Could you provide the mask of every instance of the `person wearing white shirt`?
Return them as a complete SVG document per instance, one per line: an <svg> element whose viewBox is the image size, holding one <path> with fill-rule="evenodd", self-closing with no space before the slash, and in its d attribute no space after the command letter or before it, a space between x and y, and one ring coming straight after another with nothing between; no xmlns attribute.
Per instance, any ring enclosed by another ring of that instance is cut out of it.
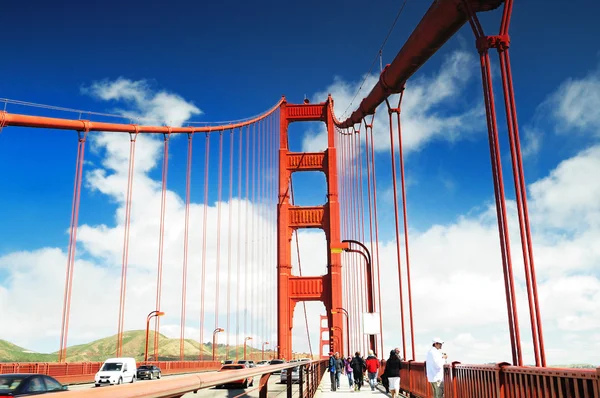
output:
<svg viewBox="0 0 600 398"><path fill-rule="evenodd" d="M427 354L426 361L426 371L428 380L432 387L433 391L433 398L443 398L443 368L447 357L446 354L441 352L441 349L444 342L439 338L434 338L432 346Z"/></svg>

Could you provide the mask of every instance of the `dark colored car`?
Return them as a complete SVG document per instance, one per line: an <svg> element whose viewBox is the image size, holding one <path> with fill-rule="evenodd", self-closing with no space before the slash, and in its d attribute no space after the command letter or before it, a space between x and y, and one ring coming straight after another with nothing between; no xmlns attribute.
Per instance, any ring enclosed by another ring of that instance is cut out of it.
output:
<svg viewBox="0 0 600 398"><path fill-rule="evenodd" d="M249 386L253 386L253 380L252 376L247 378L238 380L222 385L215 386L218 388L225 387L231 385L241 385L243 389ZM219 372L225 371L234 370L248 369L250 367L242 362L237 364L233 364L223 365Z"/></svg>
<svg viewBox="0 0 600 398"><path fill-rule="evenodd" d="M286 363L286 361L281 359L272 359L269 364L272 365L280 365ZM275 371L277 372L273 372L273 374L279 374L282 372L280 371Z"/></svg>
<svg viewBox="0 0 600 398"><path fill-rule="evenodd" d="M36 395L60 392L68 390L67 386L64 386L55 379L47 375L35 374L0 374L0 397L15 397Z"/></svg>
<svg viewBox="0 0 600 398"><path fill-rule="evenodd" d="M223 364L225 365L230 364L234 364L234 360L225 360Z"/></svg>
<svg viewBox="0 0 600 398"><path fill-rule="evenodd" d="M137 378L138 380L145 379L149 379L151 380L155 378L160 379L161 377L161 371L159 367L152 365L140 365L137 369Z"/></svg>

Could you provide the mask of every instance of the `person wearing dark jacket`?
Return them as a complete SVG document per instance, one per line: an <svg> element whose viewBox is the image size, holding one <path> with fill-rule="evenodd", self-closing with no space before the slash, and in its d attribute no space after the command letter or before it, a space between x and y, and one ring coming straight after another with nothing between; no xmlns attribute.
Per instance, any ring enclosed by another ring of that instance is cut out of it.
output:
<svg viewBox="0 0 600 398"><path fill-rule="evenodd" d="M395 398L399 392L400 380L400 359L395 349L390 351L390 356L386 362L386 366L385 375L388 379L389 385L389 389L391 393L391 397Z"/></svg>
<svg viewBox="0 0 600 398"><path fill-rule="evenodd" d="M353 375L355 384L354 387L355 391L360 391L361 387L363 383L363 375L366 369L366 364L364 360L360 355L360 351L357 351L354 357L351 362L351 366L353 369Z"/></svg>

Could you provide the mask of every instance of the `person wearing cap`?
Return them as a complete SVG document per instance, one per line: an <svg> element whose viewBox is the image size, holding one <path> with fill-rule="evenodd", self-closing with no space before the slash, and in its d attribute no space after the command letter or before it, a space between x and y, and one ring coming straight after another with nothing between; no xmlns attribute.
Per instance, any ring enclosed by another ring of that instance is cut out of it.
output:
<svg viewBox="0 0 600 398"><path fill-rule="evenodd" d="M444 344L444 341L437 337L432 340L432 346L427 354L426 361L426 371L428 380L431 385L433 392L433 398L443 398L443 368L447 357L446 354L441 352L442 345Z"/></svg>
<svg viewBox="0 0 600 398"><path fill-rule="evenodd" d="M368 374L369 382L372 391L374 391L377 384L377 375L379 366L379 362L377 358L374 354L374 350L369 350L369 354L366 360L366 365Z"/></svg>
<svg viewBox="0 0 600 398"><path fill-rule="evenodd" d="M337 386L336 375L337 375L336 368L336 359L333 352L329 352L330 357L329 358L329 362L328 367L330 375L331 389L331 391L335 391L337 390Z"/></svg>

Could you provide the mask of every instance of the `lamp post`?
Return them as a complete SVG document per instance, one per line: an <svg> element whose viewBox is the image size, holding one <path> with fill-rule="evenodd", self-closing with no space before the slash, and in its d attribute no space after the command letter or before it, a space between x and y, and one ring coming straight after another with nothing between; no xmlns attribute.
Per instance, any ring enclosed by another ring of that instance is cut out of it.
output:
<svg viewBox="0 0 600 398"><path fill-rule="evenodd" d="M261 360L264 360L264 355L265 345L269 345L271 343L267 342L263 342L262 347L262 353Z"/></svg>
<svg viewBox="0 0 600 398"><path fill-rule="evenodd" d="M216 361L216 346L217 342L216 341L216 337L219 332L223 332L225 330L222 328L217 328L213 331L213 335L212 354L212 361Z"/></svg>
<svg viewBox="0 0 600 398"><path fill-rule="evenodd" d="M334 352L335 352L336 344L335 345L336 338L339 344L340 340L340 337L332 333L331 338L331 351ZM343 333L342 329L336 326L332 326L330 330L333 331L337 329L338 330ZM343 349L343 340L340 345Z"/></svg>
<svg viewBox="0 0 600 398"><path fill-rule="evenodd" d="M247 342L248 340L252 340L252 337L245 337L244 342L244 346L243 355L244 361L246 358L247 346Z"/></svg>
<svg viewBox="0 0 600 398"><path fill-rule="evenodd" d="M350 338L349 319L349 315L346 309L345 309L341 307L331 310L332 315L340 312L344 314L346 317L347 339L347 355L351 356L350 349Z"/></svg>
<svg viewBox="0 0 600 398"><path fill-rule="evenodd" d="M148 360L148 350L149 332L149 328L150 320L154 317L158 317L166 315L164 314L166 313L157 310L150 312L147 316L146 329L145 348L144 361L147 362ZM157 357L153 359L157 360Z"/></svg>
<svg viewBox="0 0 600 398"><path fill-rule="evenodd" d="M367 279L368 281L367 285L368 291L368 309L369 313L374 313L374 294L372 265L370 252L364 244L358 241L354 240L347 239L342 241L342 243L353 243L358 245L365 251L356 250L349 247L343 249L344 251L349 252L361 254L364 258L366 262ZM374 350L376 344L375 339L375 335L369 335L370 348Z"/></svg>

